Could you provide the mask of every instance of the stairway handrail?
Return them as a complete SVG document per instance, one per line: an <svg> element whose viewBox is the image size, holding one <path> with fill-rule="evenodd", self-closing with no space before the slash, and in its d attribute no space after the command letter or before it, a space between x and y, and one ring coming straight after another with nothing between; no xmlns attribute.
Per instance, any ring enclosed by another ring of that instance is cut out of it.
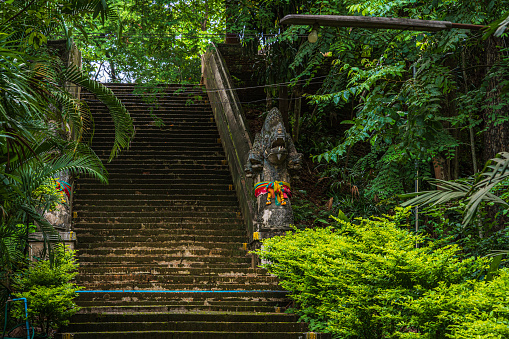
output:
<svg viewBox="0 0 509 339"><path fill-rule="evenodd" d="M247 161L248 154L252 147L252 138L247 127L248 125L234 85L223 58L215 44L211 44L202 58L202 69L204 82L223 146L225 150L236 193L239 201L248 236L251 242L254 230L253 227L255 199L253 191L253 180L245 176L244 167Z"/></svg>

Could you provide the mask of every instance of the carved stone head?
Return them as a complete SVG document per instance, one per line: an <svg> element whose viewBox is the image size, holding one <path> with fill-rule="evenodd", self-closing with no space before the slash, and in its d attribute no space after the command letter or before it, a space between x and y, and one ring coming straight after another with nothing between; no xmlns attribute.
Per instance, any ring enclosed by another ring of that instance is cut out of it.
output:
<svg viewBox="0 0 509 339"><path fill-rule="evenodd" d="M267 147L266 147L264 156L270 163L279 165L285 162L288 154L287 143L287 137L285 129L283 124L280 122L269 136L269 141Z"/></svg>

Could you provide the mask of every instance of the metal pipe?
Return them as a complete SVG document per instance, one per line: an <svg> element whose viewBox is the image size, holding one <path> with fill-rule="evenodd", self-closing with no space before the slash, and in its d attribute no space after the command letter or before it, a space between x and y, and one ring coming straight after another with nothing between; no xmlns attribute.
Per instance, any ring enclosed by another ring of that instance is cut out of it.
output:
<svg viewBox="0 0 509 339"><path fill-rule="evenodd" d="M30 334L30 329L28 319L28 312L27 299L23 297L24 298L19 298L11 299L6 301L6 316L5 314L6 319L5 324L7 324L7 304L10 302L20 301L22 300L24 301L25 311L26 328L27 332L27 339L31 339ZM32 339L35 333L35 331L32 336ZM5 325L4 327L4 334L5 332Z"/></svg>

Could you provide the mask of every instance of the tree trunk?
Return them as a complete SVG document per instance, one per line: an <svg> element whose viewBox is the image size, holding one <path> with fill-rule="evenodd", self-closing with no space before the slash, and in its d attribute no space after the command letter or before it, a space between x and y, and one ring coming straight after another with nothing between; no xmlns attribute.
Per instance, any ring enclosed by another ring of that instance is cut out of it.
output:
<svg viewBox="0 0 509 339"><path fill-rule="evenodd" d="M285 128L288 133L290 130L289 122L289 118L288 114L289 110L288 89L287 85L280 85L279 88L279 109L282 115Z"/></svg>
<svg viewBox="0 0 509 339"><path fill-rule="evenodd" d="M475 144L474 132L472 124L473 120L472 119L472 114L473 113L469 112L469 120L468 122L470 126L469 129L470 145L471 149L471 153L473 166L473 170L474 174L477 173L477 157L476 153ZM468 91L468 80L466 70L465 52L463 49L461 56L462 60L462 64L463 74L465 86L465 93L469 92Z"/></svg>
<svg viewBox="0 0 509 339"><path fill-rule="evenodd" d="M235 19L235 18L231 16L232 7L233 8L235 8L235 2L232 0L226 0L225 2L226 22L226 30L225 43L228 44L235 44L240 43L240 41L237 33L233 32L232 31L232 26L234 25Z"/></svg>
<svg viewBox="0 0 509 339"><path fill-rule="evenodd" d="M484 134L483 160L485 162L494 157L498 152L507 151L509 150L509 122L506 122L496 125L496 116L506 115L507 104L503 107L497 110L489 106L483 113L483 119L486 125L486 131ZM493 78L489 82L487 89L487 102L490 106L503 104L501 101L501 94L499 86L502 79ZM494 65L500 61L500 52L497 46L501 40L491 37L487 40L486 53L486 65Z"/></svg>
<svg viewBox="0 0 509 339"><path fill-rule="evenodd" d="M433 162L435 177L436 179L445 180L450 180L449 166L447 166L447 160L440 156L437 156L433 158Z"/></svg>
<svg viewBox="0 0 509 339"><path fill-rule="evenodd" d="M266 90L266 111L267 111L271 110L273 106L273 102L272 97L270 91L271 90Z"/></svg>
<svg viewBox="0 0 509 339"><path fill-rule="evenodd" d="M483 144L483 160L485 162L494 157L498 152L509 151L509 122L505 122L500 124L496 124L497 117L507 115L507 105L501 101L501 94L499 85L502 79L492 77L489 81L486 91L486 102L489 106L483 111L483 120L485 124L485 128ZM500 40L490 36L486 43L486 64L492 66L501 61L501 56L500 51L496 46L502 44ZM494 221L496 213L500 210L498 206L487 206L486 209L487 214L486 217ZM489 232L495 232L504 228L504 224L509 221L507 217L502 217L497 224ZM497 109L492 107L496 105L503 105L503 107Z"/></svg>
<svg viewBox="0 0 509 339"><path fill-rule="evenodd" d="M111 73L111 78L112 82L116 81L117 79L116 71L115 68L114 64L111 60L110 58L109 62Z"/></svg>
<svg viewBox="0 0 509 339"><path fill-rule="evenodd" d="M205 9L204 18L202 22L201 29L202 31L206 31L207 29L208 21L209 11L209 7L207 2L205 2Z"/></svg>
<svg viewBox="0 0 509 339"><path fill-rule="evenodd" d="M302 104L301 101L301 97L299 94L295 102L294 117L295 118L293 130L293 137L294 143L298 143L299 138L300 126L299 121L300 123L301 111Z"/></svg>

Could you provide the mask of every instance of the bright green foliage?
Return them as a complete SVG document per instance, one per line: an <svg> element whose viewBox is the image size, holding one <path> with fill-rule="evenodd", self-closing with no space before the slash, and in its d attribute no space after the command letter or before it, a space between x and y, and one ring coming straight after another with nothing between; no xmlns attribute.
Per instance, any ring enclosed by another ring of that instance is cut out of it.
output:
<svg viewBox="0 0 509 339"><path fill-rule="evenodd" d="M215 0L169 1L162 0L148 1L116 0L115 5L118 15L101 25L90 25L87 29L87 35L81 35L77 42L83 53L84 67L91 77L110 81L135 82L139 84L148 82L161 83L175 82L180 83L198 83L201 75L200 56L211 42L222 42L224 38L224 2Z"/></svg>
<svg viewBox="0 0 509 339"><path fill-rule="evenodd" d="M503 269L495 279L488 282L473 280L458 284L449 284L442 282L435 288L426 292L418 299L407 299L402 305L413 314L407 326L421 329L421 334L397 334L403 338L436 338L436 333L441 337L461 339L482 338L507 338L509 334L509 309L508 305L509 279L509 270Z"/></svg>
<svg viewBox="0 0 509 339"><path fill-rule="evenodd" d="M499 333L501 339L506 330L500 325L509 322L507 298L509 290L509 271L503 271L490 282L478 281L478 277L484 277L490 259L473 257L463 258L459 247L455 245L441 246L439 242L426 243L423 237L409 232L403 223L408 217L410 209L399 209L394 217L376 218L372 220L360 219L358 225L339 220L335 227L321 228L291 232L285 236L264 240L264 249L257 251L261 258L270 261L266 266L270 272L278 276L284 289L289 290L298 307L297 311L304 320L310 322L314 330L331 332L338 338L468 338L479 338L486 333Z"/></svg>
<svg viewBox="0 0 509 339"><path fill-rule="evenodd" d="M52 264L49 260L41 260L34 263L16 275L13 280L14 296L27 298L28 302L28 311L29 321L33 324L41 328L43 332L48 333L52 330L67 324L71 316L75 314L79 309L73 300L77 295L76 291L80 289L76 284L71 281L77 273L78 264L74 258L75 251L73 251L63 245L57 245L54 250L54 256ZM13 313L14 317L24 317L24 305L19 304Z"/></svg>

